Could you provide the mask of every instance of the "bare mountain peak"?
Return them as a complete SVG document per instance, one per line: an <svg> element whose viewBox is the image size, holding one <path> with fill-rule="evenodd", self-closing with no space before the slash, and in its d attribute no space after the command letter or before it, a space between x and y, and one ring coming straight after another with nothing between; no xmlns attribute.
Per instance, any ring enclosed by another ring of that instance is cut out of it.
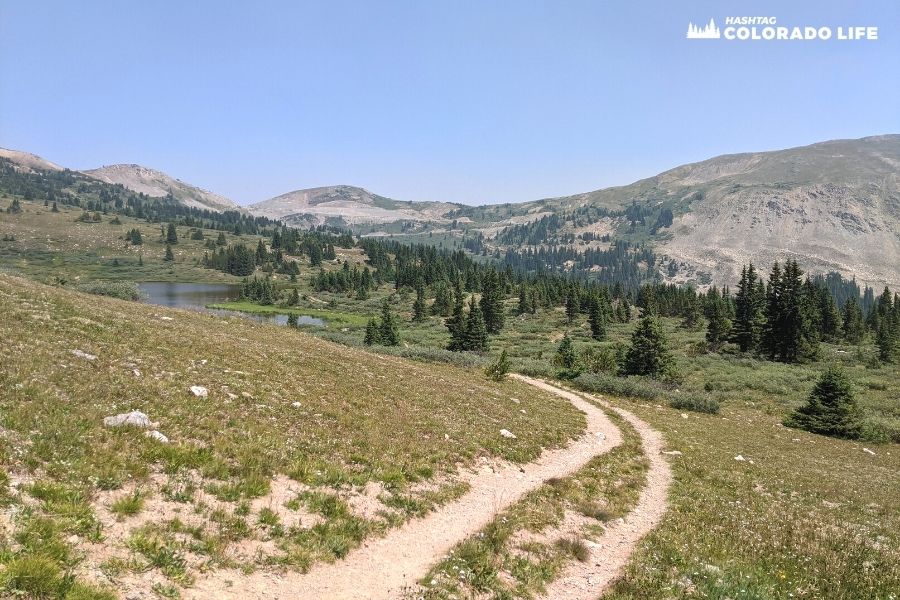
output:
<svg viewBox="0 0 900 600"><path fill-rule="evenodd" d="M9 160L20 168L30 171L38 171L42 170L49 171L62 171L63 167L49 161L35 154L12 149L0 148L0 158L4 158Z"/></svg>
<svg viewBox="0 0 900 600"><path fill-rule="evenodd" d="M133 191L152 197L165 197L170 194L185 205L203 209L208 209L217 211L236 210L241 210L232 200L204 189L192 185L172 177L161 171L138 164L115 164L101 167L97 169L81 171L86 175L111 184L120 184Z"/></svg>

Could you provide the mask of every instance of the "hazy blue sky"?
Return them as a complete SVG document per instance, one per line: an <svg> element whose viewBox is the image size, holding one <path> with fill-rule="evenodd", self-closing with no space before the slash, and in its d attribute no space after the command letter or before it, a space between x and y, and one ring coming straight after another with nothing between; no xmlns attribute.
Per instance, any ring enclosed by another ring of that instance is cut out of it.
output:
<svg viewBox="0 0 900 600"><path fill-rule="evenodd" d="M525 200L574 193L632 181L680 164L724 153L789 147L828 139L900 132L900 4L896 0L777 2L574 2L416 1L402 2L74 1L0 0L0 146L27 150L74 169L123 162L144 164L247 204L298 188L342 183L359 185L393 198L477 203ZM684 39L688 22L723 21L727 15L774 16L784 25L879 25L881 39L875 42L734 42Z"/></svg>

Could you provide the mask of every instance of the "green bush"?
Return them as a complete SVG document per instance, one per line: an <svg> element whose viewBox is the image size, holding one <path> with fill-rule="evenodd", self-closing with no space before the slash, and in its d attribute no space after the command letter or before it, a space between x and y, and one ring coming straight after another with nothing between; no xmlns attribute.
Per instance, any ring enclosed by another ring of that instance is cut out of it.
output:
<svg viewBox="0 0 900 600"><path fill-rule="evenodd" d="M698 395L687 393L681 393L672 396L669 402L670 407L676 409L711 414L717 414L720 409L720 404L718 400L708 395Z"/></svg>
<svg viewBox="0 0 900 600"><path fill-rule="evenodd" d="M94 281L76 285L77 290L84 293L112 297L125 300L137 301L143 299L144 296L135 282L127 281Z"/></svg>
<svg viewBox="0 0 900 600"><path fill-rule="evenodd" d="M664 392L662 387L650 381L634 377L624 378L598 374L583 373L571 381L575 386L584 391L595 393L603 393L618 396L629 397L647 400L655 400L663 396Z"/></svg>

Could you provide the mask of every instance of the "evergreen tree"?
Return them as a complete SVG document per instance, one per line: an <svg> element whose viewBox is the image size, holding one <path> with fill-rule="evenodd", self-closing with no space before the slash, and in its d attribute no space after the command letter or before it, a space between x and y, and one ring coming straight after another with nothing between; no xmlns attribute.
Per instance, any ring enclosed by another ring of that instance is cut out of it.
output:
<svg viewBox="0 0 900 600"><path fill-rule="evenodd" d="M296 314L292 313L288 315L287 324L290 327L294 327L294 328L298 327L298 319Z"/></svg>
<svg viewBox="0 0 900 600"><path fill-rule="evenodd" d="M732 327L732 323L728 318L725 303L721 298L717 298L711 307L706 336L706 340L712 350L718 350L727 339Z"/></svg>
<svg viewBox="0 0 900 600"><path fill-rule="evenodd" d="M602 340L606 335L606 318L601 301L596 298L591 301L588 318L592 338L596 340Z"/></svg>
<svg viewBox="0 0 900 600"><path fill-rule="evenodd" d="M499 334L503 327L505 319L504 310L504 296L500 281L499 274L492 269L485 273L482 283L482 294L480 302L480 309L483 316L487 332L493 334Z"/></svg>
<svg viewBox="0 0 900 600"><path fill-rule="evenodd" d="M385 299L382 306L382 318L379 327L379 336L381 344L387 346L397 346L400 342L399 332L396 320L390 309L389 301Z"/></svg>
<svg viewBox="0 0 900 600"><path fill-rule="evenodd" d="M565 311L568 323L572 324L577 316L579 309L579 304L577 298L574 293L570 293L566 296L565 305Z"/></svg>
<svg viewBox="0 0 900 600"><path fill-rule="evenodd" d="M845 339L850 343L855 344L859 344L862 340L864 332L864 325L862 312L858 301L856 297L852 296L846 302L844 307L842 328Z"/></svg>
<svg viewBox="0 0 900 600"><path fill-rule="evenodd" d="M227 243L225 233L220 231L217 238L216 243L217 246L223 247L227 245Z"/></svg>
<svg viewBox="0 0 900 600"><path fill-rule="evenodd" d="M168 262L174 261L174 256L171 245L167 243L165 247L165 250L164 261L170 261Z"/></svg>
<svg viewBox="0 0 900 600"><path fill-rule="evenodd" d="M485 369L486 376L491 380L499 382L505 379L510 369L510 366L506 349L503 349L497 361L488 365Z"/></svg>
<svg viewBox="0 0 900 600"><path fill-rule="evenodd" d="M447 348L452 351L461 351L465 350L465 339L466 322L464 314L464 304L461 290L458 290L455 296L454 306L452 315L446 319L445 324L449 331L451 339Z"/></svg>
<svg viewBox="0 0 900 600"><path fill-rule="evenodd" d="M422 322L426 320L427 316L427 308L426 306L423 287L421 285L416 287L416 298L412 307L413 313L412 320L415 322Z"/></svg>
<svg viewBox="0 0 900 600"><path fill-rule="evenodd" d="M891 319L882 319L877 330L875 340L879 355L879 360L885 363L891 363L895 360L897 352L897 336L896 327L894 327Z"/></svg>
<svg viewBox="0 0 900 600"><path fill-rule="evenodd" d="M300 297L297 288L292 289L292 290L288 300L288 306L297 306L300 302Z"/></svg>
<svg viewBox="0 0 900 600"><path fill-rule="evenodd" d="M700 328L703 320L703 313L701 303L698 299L692 299L689 302L685 310L681 324L682 327L689 330L695 330Z"/></svg>
<svg viewBox="0 0 900 600"><path fill-rule="evenodd" d="M517 310L518 314L527 314L532 312L531 300L531 296L528 289L525 285L520 286Z"/></svg>
<svg viewBox="0 0 900 600"><path fill-rule="evenodd" d="M436 284L434 289L435 293L435 300L431 308L433 314L447 317L452 313L453 307L453 300L450 288L445 281L441 281Z"/></svg>
<svg viewBox="0 0 900 600"><path fill-rule="evenodd" d="M839 368L833 366L828 368L817 383L805 404L793 412L785 421L785 425L802 429L819 434L836 437L854 439L859 438L861 431L861 413L855 401L850 382Z"/></svg>
<svg viewBox="0 0 900 600"><path fill-rule="evenodd" d="M560 342L553 360L554 365L560 369L559 376L563 378L575 378L580 372L580 363L571 338L570 338L567 332Z"/></svg>
<svg viewBox="0 0 900 600"><path fill-rule="evenodd" d="M732 330L732 339L739 347L742 352L754 352L759 345L764 323L763 311L765 300L764 292L754 267L751 262L748 267L743 267L737 293L734 300L735 308L735 317Z"/></svg>
<svg viewBox="0 0 900 600"><path fill-rule="evenodd" d="M464 350L479 352L483 352L487 350L487 339L488 333L482 312L480 306L475 302L474 295L470 301L468 316L467 315L464 337Z"/></svg>
<svg viewBox="0 0 900 600"><path fill-rule="evenodd" d="M380 344L380 329L376 319L372 318L367 323L365 332L364 343L365 345L370 346L376 344Z"/></svg>
<svg viewBox="0 0 900 600"><path fill-rule="evenodd" d="M776 261L773 268L768 287L765 313L766 321L763 333L763 347L770 360L777 360L783 362L793 362L814 357L818 349L818 332L815 325L816 317L816 304L801 280L802 272L795 261L787 260L783 272Z"/></svg>
<svg viewBox="0 0 900 600"><path fill-rule="evenodd" d="M264 265L268 260L268 252L262 240L263 239L259 239L255 255L255 264L258 266Z"/></svg>
<svg viewBox="0 0 900 600"><path fill-rule="evenodd" d="M52 202L51 211L53 213L58 213L59 211L59 209L56 201Z"/></svg>
<svg viewBox="0 0 900 600"><path fill-rule="evenodd" d="M165 239L166 243L173 245L178 243L177 231L174 223L169 223L168 226Z"/></svg>
<svg viewBox="0 0 900 600"><path fill-rule="evenodd" d="M631 344L626 353L623 368L625 375L645 375L653 377L669 377L674 375L674 359L669 351L667 342L659 320L656 316L650 314L641 319L631 337Z"/></svg>

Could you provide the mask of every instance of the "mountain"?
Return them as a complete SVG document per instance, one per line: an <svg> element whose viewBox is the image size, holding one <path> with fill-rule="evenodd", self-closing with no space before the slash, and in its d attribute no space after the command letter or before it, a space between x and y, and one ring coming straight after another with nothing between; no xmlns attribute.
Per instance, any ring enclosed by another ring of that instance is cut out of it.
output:
<svg viewBox="0 0 900 600"><path fill-rule="evenodd" d="M282 220L286 223L298 225L320 224L327 222L341 222L346 225L385 223L400 221L432 221L445 222L444 214L461 206L449 203L400 201L377 195L358 187L340 185L298 190L247 206L251 214Z"/></svg>
<svg viewBox="0 0 900 600"><path fill-rule="evenodd" d="M580 252L606 249L618 239L651 247L657 258L655 268L665 280L699 284L736 282L742 265L752 261L766 271L776 259L796 258L806 270L816 273L836 271L874 285L900 283L900 135L884 135L852 140L835 140L784 150L726 155L695 163L683 165L632 184L568 196L514 204L467 207L448 214L483 234L488 252L522 251L564 247ZM587 264L584 269L596 271L596 265Z"/></svg>
<svg viewBox="0 0 900 600"><path fill-rule="evenodd" d="M135 164L116 164L91 170L81 171L86 175L104 182L114 184L120 184L133 191L146 194L151 197L164 197L170 194L176 199L187 206L221 212L228 210L242 210L239 206L229 199L174 178L162 172Z"/></svg>
<svg viewBox="0 0 900 600"><path fill-rule="evenodd" d="M8 149L4 148L0 148L0 158L6 159L13 163L17 168L26 170L27 172L48 171L62 171L63 168L37 155L21 151Z"/></svg>
<svg viewBox="0 0 900 600"><path fill-rule="evenodd" d="M726 155L673 169L628 186L601 190L549 202L565 212L587 204L623 210L633 204L648 208L647 223L659 217L653 214L667 207L674 212L670 226L660 227L651 240L658 254L675 263L679 273L672 279L689 279L699 273L709 274L715 282L734 282L742 265L752 260L767 270L772 261L789 257L798 259L808 270L819 272L834 270L869 283L900 283L900 135L884 135L853 140L835 140L787 150ZM609 218L606 224L622 231L624 223Z"/></svg>

